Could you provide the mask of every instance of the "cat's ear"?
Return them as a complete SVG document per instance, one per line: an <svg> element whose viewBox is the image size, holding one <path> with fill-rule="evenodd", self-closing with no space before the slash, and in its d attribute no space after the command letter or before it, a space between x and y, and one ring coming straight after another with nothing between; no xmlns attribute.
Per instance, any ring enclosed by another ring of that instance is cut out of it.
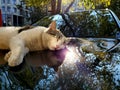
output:
<svg viewBox="0 0 120 90"><path fill-rule="evenodd" d="M49 30L56 30L56 21L52 21L50 25L49 26Z"/></svg>

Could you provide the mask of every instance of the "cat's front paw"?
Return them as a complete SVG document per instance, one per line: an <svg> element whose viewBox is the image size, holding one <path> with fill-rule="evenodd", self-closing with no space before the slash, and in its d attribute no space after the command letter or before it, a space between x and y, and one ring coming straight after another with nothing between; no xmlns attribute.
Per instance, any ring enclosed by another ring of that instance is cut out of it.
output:
<svg viewBox="0 0 120 90"><path fill-rule="evenodd" d="M20 65L22 63L23 59L22 57L18 57L18 56L13 55L9 57L11 58L8 59L8 65L13 67L16 66Z"/></svg>
<svg viewBox="0 0 120 90"><path fill-rule="evenodd" d="M11 51L10 51L5 55L4 60L7 61L8 61L9 57L10 59Z"/></svg>
<svg viewBox="0 0 120 90"><path fill-rule="evenodd" d="M21 53L13 52L9 52L7 56L6 57L7 61L8 59L8 65L14 67L12 66L17 66L21 64L23 61L24 56L29 52L29 50L26 46L22 51L19 52Z"/></svg>

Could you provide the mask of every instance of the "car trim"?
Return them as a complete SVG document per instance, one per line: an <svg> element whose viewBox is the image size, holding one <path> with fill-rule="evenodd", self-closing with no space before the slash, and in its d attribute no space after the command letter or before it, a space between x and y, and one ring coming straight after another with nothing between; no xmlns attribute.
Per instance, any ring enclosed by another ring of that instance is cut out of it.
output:
<svg viewBox="0 0 120 90"><path fill-rule="evenodd" d="M119 32L120 30L120 21L118 17L116 15L112 10L108 9L108 10L111 14L115 20L115 23L116 21L118 28L119 26Z"/></svg>

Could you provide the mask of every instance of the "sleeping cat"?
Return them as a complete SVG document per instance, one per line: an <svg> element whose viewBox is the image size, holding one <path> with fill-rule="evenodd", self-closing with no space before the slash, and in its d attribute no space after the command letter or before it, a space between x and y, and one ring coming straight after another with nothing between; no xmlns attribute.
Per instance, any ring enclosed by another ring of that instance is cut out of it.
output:
<svg viewBox="0 0 120 90"><path fill-rule="evenodd" d="M0 49L10 49L10 52L7 53L5 57L5 61L6 60L8 61L8 65L11 66L15 66L20 64L21 63L22 63L24 56L30 51L44 50L47 49L54 50L58 50L64 48L66 44L67 39L60 31L56 29L56 23L57 22L53 21L48 28L40 26L35 27L21 32L19 34L18 31L22 28L20 27L6 27L6 31L5 29L4 33L0 31L0 40L2 40L2 42L0 42ZM17 29L15 30L11 30L12 29ZM24 30L24 28L22 29ZM8 30L9 28L10 30Z"/></svg>

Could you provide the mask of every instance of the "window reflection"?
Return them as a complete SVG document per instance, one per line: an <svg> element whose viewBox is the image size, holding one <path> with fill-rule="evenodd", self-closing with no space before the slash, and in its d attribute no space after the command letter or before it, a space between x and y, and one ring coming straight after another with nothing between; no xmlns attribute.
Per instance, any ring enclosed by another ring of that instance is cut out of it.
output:
<svg viewBox="0 0 120 90"><path fill-rule="evenodd" d="M2 6L2 10L4 13L5 9L5 6Z"/></svg>
<svg viewBox="0 0 120 90"><path fill-rule="evenodd" d="M14 14L15 13L17 12L17 8L14 7L13 10Z"/></svg>
<svg viewBox="0 0 120 90"><path fill-rule="evenodd" d="M15 5L16 4L16 0L12 0L12 4Z"/></svg>
<svg viewBox="0 0 120 90"><path fill-rule="evenodd" d="M9 12L11 12L11 7L9 5L7 8L8 13Z"/></svg>
<svg viewBox="0 0 120 90"><path fill-rule="evenodd" d="M7 0L7 4L10 4L10 0Z"/></svg>

